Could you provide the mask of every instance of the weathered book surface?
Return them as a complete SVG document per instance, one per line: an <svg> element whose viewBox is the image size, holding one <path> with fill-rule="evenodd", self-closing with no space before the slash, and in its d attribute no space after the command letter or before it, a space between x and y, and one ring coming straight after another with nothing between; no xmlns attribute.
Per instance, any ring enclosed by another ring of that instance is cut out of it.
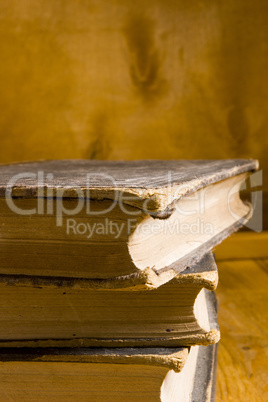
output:
<svg viewBox="0 0 268 402"><path fill-rule="evenodd" d="M4 274L108 279L124 276L139 282L145 281L155 273L161 277L159 282L163 283L200 259L203 255L246 222L251 214L251 206L242 202L239 196L239 189L248 172L257 168L257 162L253 160L191 161L140 161L124 162L76 160L0 165L0 206L1 228L0 251L0 273Z"/></svg>
<svg viewBox="0 0 268 402"><path fill-rule="evenodd" d="M193 401L200 402L205 401L216 402L216 385L217 363L217 356L218 344L214 344L206 347L200 346L198 350L198 356L196 368L196 372L194 381L193 390L191 396L191 402Z"/></svg>
<svg viewBox="0 0 268 402"><path fill-rule="evenodd" d="M149 199L150 210L163 213L170 204L182 196L195 191L203 187L239 174L256 170L258 166L258 161L250 159L227 159L225 160L153 160L119 161L83 160L62 160L21 163L16 163L8 165L0 164L0 196L4 197L7 186L11 178L19 174L27 172L37 175L40 171L44 172L43 181L38 183L37 177L25 176L17 179L13 191L14 196L30 198L37 197L39 188L44 189L44 196L58 195L57 190L63 189L65 197L77 198L76 189L80 189L87 195L88 186L90 185L90 198L100 200L117 198L116 192L124 192L134 196L131 200L123 200L130 205L142 207L143 201ZM166 191L169 184L175 191L170 195ZM48 178L46 174L54 174ZM181 191L176 191L179 186Z"/></svg>
<svg viewBox="0 0 268 402"><path fill-rule="evenodd" d="M85 281L79 286L77 282L68 285L68 281L58 283L50 280L46 284L43 278L39 281L30 283L19 278L12 279L2 276L0 278L0 342L0 347L39 347L70 347L107 346L111 347L158 346L185 346L199 344L205 345L217 342L220 336L218 327L214 293L218 280L217 268L213 256L209 253L198 264L189 268L168 282L152 290L140 290L132 291L128 288L95 287L96 281Z"/></svg>
<svg viewBox="0 0 268 402"><path fill-rule="evenodd" d="M102 348L58 349L20 349L14 348L0 350L0 400L71 400L78 399L84 401L131 401L192 402L208 402L213 400L211 391L215 382L215 344L207 347L193 346L188 354L188 348L136 348L106 349Z"/></svg>

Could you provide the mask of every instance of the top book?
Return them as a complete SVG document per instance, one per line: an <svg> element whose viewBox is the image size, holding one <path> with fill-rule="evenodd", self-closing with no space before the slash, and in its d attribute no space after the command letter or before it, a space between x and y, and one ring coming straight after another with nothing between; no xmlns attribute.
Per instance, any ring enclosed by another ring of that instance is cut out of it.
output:
<svg viewBox="0 0 268 402"><path fill-rule="evenodd" d="M0 165L0 208L1 220L0 259L0 273L8 275L27 275L106 279L121 276L135 276L153 271L167 280L201 258L205 253L246 222L251 214L251 206L242 202L239 196L239 189L249 172L258 169L258 162L254 160L231 159L227 160L152 160L130 161L69 160L47 161Z"/></svg>

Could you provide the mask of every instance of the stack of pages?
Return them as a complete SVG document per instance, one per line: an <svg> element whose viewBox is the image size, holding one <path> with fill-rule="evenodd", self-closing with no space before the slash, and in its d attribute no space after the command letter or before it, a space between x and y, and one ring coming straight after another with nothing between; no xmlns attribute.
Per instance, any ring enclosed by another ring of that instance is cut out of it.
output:
<svg viewBox="0 0 268 402"><path fill-rule="evenodd" d="M250 172L258 168L257 160L234 160L160 161L155 160L123 162L83 160L69 160L0 165L0 380L0 400L69 400L112 401L213 401L215 390L216 345L220 338L217 320L217 305L214 293L218 280L218 272L211 249L247 222L252 213L251 205L241 200L239 191Z"/></svg>

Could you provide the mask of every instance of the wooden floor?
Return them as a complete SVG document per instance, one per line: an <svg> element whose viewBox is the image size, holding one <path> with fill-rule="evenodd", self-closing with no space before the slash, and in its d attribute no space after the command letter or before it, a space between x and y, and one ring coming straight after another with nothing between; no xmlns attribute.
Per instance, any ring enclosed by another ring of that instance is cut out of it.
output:
<svg viewBox="0 0 268 402"><path fill-rule="evenodd" d="M219 345L216 401L247 401L251 402L268 401L268 240L268 233L256 234L238 233L222 244L216 251L220 281L218 286L217 295L219 303L219 321L221 332L221 340Z"/></svg>

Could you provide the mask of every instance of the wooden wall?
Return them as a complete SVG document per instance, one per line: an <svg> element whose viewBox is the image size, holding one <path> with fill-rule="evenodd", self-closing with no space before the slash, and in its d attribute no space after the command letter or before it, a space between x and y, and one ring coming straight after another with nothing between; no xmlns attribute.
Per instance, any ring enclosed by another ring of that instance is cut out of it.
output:
<svg viewBox="0 0 268 402"><path fill-rule="evenodd" d="M268 139L268 2L264 0L205 0L201 1L165 0L38 0L10 0L0 4L0 80L1 84L0 97L0 162L60 158L134 159L143 158L217 158L250 157L259 158L263 169L268 167L267 149Z"/></svg>

